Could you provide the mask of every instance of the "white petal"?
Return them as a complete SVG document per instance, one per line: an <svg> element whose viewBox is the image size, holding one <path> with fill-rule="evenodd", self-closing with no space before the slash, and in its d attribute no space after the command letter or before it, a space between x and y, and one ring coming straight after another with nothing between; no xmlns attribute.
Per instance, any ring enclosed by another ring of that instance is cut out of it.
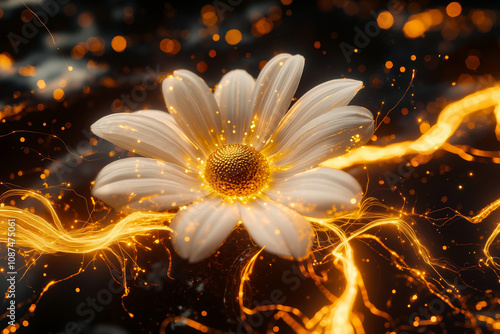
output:
<svg viewBox="0 0 500 334"><path fill-rule="evenodd" d="M315 87L309 91L295 103L286 115L282 119L278 127L273 135L273 140L278 142L282 139L283 133L289 131L294 132L300 129L305 124L331 110L338 107L346 106L356 94L362 86L362 81L347 79L336 79L324 83Z"/></svg>
<svg viewBox="0 0 500 334"><path fill-rule="evenodd" d="M340 170L328 168L317 168L293 176L288 179L279 179L270 184L270 189L265 193L272 199L286 205L304 215L309 217L322 218L332 217L336 213L355 209L360 202L362 197L362 190L356 179L349 174Z"/></svg>
<svg viewBox="0 0 500 334"><path fill-rule="evenodd" d="M271 201L266 201L261 199L257 199L246 205L239 204L240 208L242 222L250 234L255 243L261 247L265 247L265 250L271 253L286 257L292 257L298 259L306 257L309 253L312 244L313 232L311 225L304 217L295 211L281 204Z"/></svg>
<svg viewBox="0 0 500 334"><path fill-rule="evenodd" d="M275 152L267 157L272 161L275 167L286 169L284 172L276 172L275 175L283 174L289 177L294 174L316 167L320 163L330 158L344 154L350 149L361 145L370 139L374 128L373 117L370 111L364 108L356 106L344 106L330 111L316 118L304 125L297 131L287 131L283 136L282 141L268 145L268 149Z"/></svg>
<svg viewBox="0 0 500 334"><path fill-rule="evenodd" d="M251 98L250 105L252 109L252 125L247 130L249 136L245 139L245 143L249 144L259 150L270 136L287 110L290 104L298 86L301 77L304 64L304 58L299 55L292 56L288 54L281 54L270 60L264 67L259 75L255 84L255 88Z"/></svg>
<svg viewBox="0 0 500 334"><path fill-rule="evenodd" d="M224 136L226 139L225 143L229 144L242 143L245 131L249 127L251 116L249 105L251 95L254 89L255 81L252 76L243 70L233 70L224 75L217 87L214 93L215 98L219 106L223 123Z"/></svg>
<svg viewBox="0 0 500 334"><path fill-rule="evenodd" d="M197 262L207 257L218 248L229 235L236 226L240 218L240 213L236 204L231 204L223 203L220 198L215 198L193 203L177 213L172 222L171 227L174 232L173 245L182 258L188 259L191 262Z"/></svg>
<svg viewBox="0 0 500 334"><path fill-rule="evenodd" d="M209 88L203 80L192 72L185 70L178 70L173 73L173 75L163 80L162 87L164 97L168 110L175 119L179 127L187 134L189 138L208 154L220 143L219 135L221 134L222 126L221 116L215 99Z"/></svg>
<svg viewBox="0 0 500 334"><path fill-rule="evenodd" d="M162 162L157 160L146 158L126 158L109 164L102 169L96 178L92 193L96 197L115 208L124 210L159 211L165 210L190 203L208 194L205 190L201 189L202 182L194 175L186 173L182 168L175 164Z"/></svg>
<svg viewBox="0 0 500 334"><path fill-rule="evenodd" d="M114 144L130 151L149 157L175 163L184 166L196 161L198 157L203 156L201 152L196 150L194 146L178 126L172 116L163 111L153 110L143 110L132 113L121 113L111 114L101 118L91 126L91 131L98 136L113 143Z"/></svg>

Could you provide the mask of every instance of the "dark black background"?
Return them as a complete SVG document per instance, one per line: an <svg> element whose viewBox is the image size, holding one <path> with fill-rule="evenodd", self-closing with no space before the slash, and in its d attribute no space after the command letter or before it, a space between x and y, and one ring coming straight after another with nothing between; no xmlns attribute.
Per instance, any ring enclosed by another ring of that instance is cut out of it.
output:
<svg viewBox="0 0 500 334"><path fill-rule="evenodd" d="M341 42L355 44L356 27L362 29L374 20L369 11L387 10L390 3L383 1L350 1L359 7L356 14L346 14L347 1L293 1L289 6L277 1L246 1L220 2L237 4L223 14L217 25L220 41L198 35L204 28L199 11L211 1L133 1L129 0L69 1L75 12L61 6L46 25L57 41L54 46L47 30L41 28L15 51L8 38L9 33L22 34L24 6L20 0L2 1L0 53L6 52L14 61L12 68L0 70L0 145L3 157L0 169L1 192L18 187L64 196L53 203L61 217L80 226L90 217L90 183L101 168L126 152L109 157L108 152L116 148L102 140L95 146L88 146L90 125L102 116L116 111L116 101L149 78L148 67L166 74L182 67L197 72L197 63L206 62L207 72L200 74L213 88L225 71L242 67L255 77L259 74L259 63L280 52L301 53L306 59L304 74L296 95L300 96L316 85L333 78L346 77L362 80L366 86L351 103L369 108L378 117L377 145L417 138L420 134L418 118L433 124L443 106L480 89L494 85L500 74L500 28L497 20L489 32L480 32L469 20L474 9L491 9L499 18L500 6L496 1L462 1L461 30L455 39L446 42L439 27L416 39L406 39L399 24L380 32L347 61L340 48ZM89 321L90 313L78 314L78 306L88 310L88 298L97 298L118 273L100 259L91 262L92 256L63 255L42 256L18 284L19 316L28 314L27 308L50 280L64 278L76 272L83 265L87 271L49 288L21 333L62 333L69 322L77 323L82 333L105 334L136 333L157 333L164 319L174 316L186 316L212 328L235 332L241 328L235 290L242 266L257 249L251 243L245 230L236 230L220 250L220 254L192 266L175 255L165 233L159 246L146 237L140 239L151 251L138 248L136 260L147 272L129 280L131 292L122 302L135 317L130 318L122 305L121 292L115 292L110 302ZM469 216L499 197L500 168L488 158L467 162L450 153L439 151L427 162L414 169L412 175L397 182L392 190L387 183L388 172L398 175L398 161L351 168L351 172L362 182L368 182L367 195L408 214L407 219L414 221L417 233L434 257L450 263L454 271L442 270L444 277L463 286L464 306L476 315L483 314L493 317L497 313L498 279L492 270L478 265L482 255L482 246L500 218L494 213L480 225L473 225L461 218L449 219L458 212ZM359 299L354 310L360 313L367 333L406 330L412 314L436 299L421 282L408 280L408 272L396 270L386 252L372 243L354 242L356 260L373 303L394 317L394 326L385 327L386 320L370 314ZM300 308L309 317L328 301L311 282L294 273L297 264L264 253L252 277L253 291L248 301L260 304L269 299L274 288L283 291L287 304ZM472 118L476 128L470 130L464 124L450 142L493 151L500 149L494 134L494 118L489 114ZM463 317L447 308L431 314L444 317L440 325L421 328L419 332L474 333ZM393 229L374 230L391 248L405 255L410 265L432 273ZM396 17L404 22L413 14L433 8L444 9L448 2L420 1L402 1ZM251 34L252 26L257 16L267 17L272 6L280 7L282 15L270 33L259 38ZM80 60L72 59L71 49L92 37L100 37L105 42L102 54L89 52ZM164 109L161 89L145 90L145 97L136 108ZM163 38L176 38L182 49L175 55L166 54L158 47ZM224 42L225 31L239 29L244 37L235 47ZM127 38L127 48L121 54L111 49L111 40L116 34ZM64 101L55 102L51 94L62 78L67 80ZM336 293L343 285L339 272L331 271L328 287ZM478 56L481 64L476 70L468 70L465 61L470 54ZM93 16L93 24L84 28L77 22L82 12ZM181 324L168 326L167 332L191 333L195 331ZM98 204L93 220L114 218ZM35 76L21 76L17 69L29 65L36 66ZM24 103L20 113L7 116L6 109ZM262 333L273 316L263 315L264 325L256 328ZM43 11L39 1L27 5L35 12ZM283 322L277 322L281 333L292 332ZM124 12L133 12L133 22L124 22ZM43 91L35 85L41 78L49 86ZM487 306L478 311L475 304L486 300ZM492 331L484 322L479 322L482 332ZM389 124L381 121L392 107ZM51 172L47 179L39 178L46 168ZM390 71L385 68L387 60L395 65ZM98 66L90 70L87 65L90 60ZM437 101L438 107L435 111L428 104ZM182 31L189 31L189 38L181 38ZM213 59L208 54L213 48L217 54ZM400 112L403 108L410 110L406 116ZM313 44L317 41L322 43L318 50ZM419 299L409 301L416 292ZM411 82L413 68L417 73Z"/></svg>

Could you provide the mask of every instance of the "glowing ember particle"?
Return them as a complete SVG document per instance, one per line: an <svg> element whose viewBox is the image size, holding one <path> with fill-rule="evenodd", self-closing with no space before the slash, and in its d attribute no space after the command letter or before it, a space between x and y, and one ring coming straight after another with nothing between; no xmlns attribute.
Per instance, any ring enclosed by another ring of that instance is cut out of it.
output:
<svg viewBox="0 0 500 334"><path fill-rule="evenodd" d="M60 101L64 99L64 91L61 89L59 88L54 91L53 96L56 101Z"/></svg>
<svg viewBox="0 0 500 334"><path fill-rule="evenodd" d="M11 69L13 62L13 61L9 54L5 52L1 54L0 55L0 69L4 70L8 70Z"/></svg>
<svg viewBox="0 0 500 334"><path fill-rule="evenodd" d="M119 52L123 52L126 48L127 44L126 39L122 36L118 36L120 35L116 36L112 39L111 45L114 51Z"/></svg>
<svg viewBox="0 0 500 334"><path fill-rule="evenodd" d="M393 65L392 61L388 61L385 63L385 67L388 69L390 69L394 66Z"/></svg>
<svg viewBox="0 0 500 334"><path fill-rule="evenodd" d="M216 25L218 21L218 17L214 6L210 4L208 4L201 8L202 23L209 27Z"/></svg>
<svg viewBox="0 0 500 334"><path fill-rule="evenodd" d="M411 20L404 24L403 29L403 31L406 37L411 38L416 38L423 35L426 29L425 26L422 21L421 21L417 19L413 19L415 20Z"/></svg>
<svg viewBox="0 0 500 334"><path fill-rule="evenodd" d="M18 73L22 76L35 76L35 72L36 68L35 67L31 65L27 65L19 68Z"/></svg>
<svg viewBox="0 0 500 334"><path fill-rule="evenodd" d="M38 85L39 89L44 89L46 86L46 84L44 80L38 80L37 83L37 87Z"/></svg>
<svg viewBox="0 0 500 334"><path fill-rule="evenodd" d="M478 57L474 55L471 55L467 57L465 61L466 65L469 70L475 70L479 67L480 63L480 61Z"/></svg>
<svg viewBox="0 0 500 334"><path fill-rule="evenodd" d="M388 11L384 11L380 13L377 18L377 23L380 28L383 29L387 30L387 29L391 28L394 23L394 19L392 14Z"/></svg>
<svg viewBox="0 0 500 334"><path fill-rule="evenodd" d="M226 33L225 38L226 42L231 45L235 45L239 43L242 39L242 35L240 31L236 29L231 29Z"/></svg>
<svg viewBox="0 0 500 334"><path fill-rule="evenodd" d="M205 61L201 61L197 63L197 70L201 73L203 73L207 71L208 67L207 63Z"/></svg>
<svg viewBox="0 0 500 334"><path fill-rule="evenodd" d="M220 39L220 35L216 34L215 33L212 37L213 41L219 41Z"/></svg>
<svg viewBox="0 0 500 334"><path fill-rule="evenodd" d="M456 17L460 15L462 10L462 7L459 2L451 2L446 8L446 12L448 16L452 17Z"/></svg>
<svg viewBox="0 0 500 334"><path fill-rule="evenodd" d="M164 53L171 54L176 54L180 51L181 47L179 42L176 40L167 39L163 39L160 43L160 48Z"/></svg>

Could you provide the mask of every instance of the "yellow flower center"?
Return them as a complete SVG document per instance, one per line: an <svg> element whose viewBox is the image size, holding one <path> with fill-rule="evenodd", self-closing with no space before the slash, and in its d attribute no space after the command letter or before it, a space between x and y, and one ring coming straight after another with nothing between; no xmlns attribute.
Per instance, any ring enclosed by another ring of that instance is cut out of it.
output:
<svg viewBox="0 0 500 334"><path fill-rule="evenodd" d="M269 165L267 160L260 152L249 146L237 144L228 144L220 147L211 154L207 160L204 172L204 177L207 182L212 188L223 196L238 197L250 196L262 190L267 183L270 173Z"/></svg>

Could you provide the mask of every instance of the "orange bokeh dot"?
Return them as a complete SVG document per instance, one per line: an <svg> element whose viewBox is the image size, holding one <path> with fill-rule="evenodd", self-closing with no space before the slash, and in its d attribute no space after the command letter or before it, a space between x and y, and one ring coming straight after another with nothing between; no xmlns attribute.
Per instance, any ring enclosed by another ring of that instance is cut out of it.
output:
<svg viewBox="0 0 500 334"><path fill-rule="evenodd" d="M207 63L205 61L201 61L197 63L197 70L201 73L203 73L207 71L208 67Z"/></svg>
<svg viewBox="0 0 500 334"><path fill-rule="evenodd" d="M236 29L231 29L226 33L225 38L226 42L231 45L235 45L239 43L241 41L242 37L242 35L240 31Z"/></svg>
<svg viewBox="0 0 500 334"><path fill-rule="evenodd" d="M480 61L478 57L474 55L471 55L467 57L465 61L466 65L469 70L475 70L479 67L480 63Z"/></svg>
<svg viewBox="0 0 500 334"><path fill-rule="evenodd" d="M218 17L216 13L214 5L208 4L201 9L202 23L209 27L216 25L218 21Z"/></svg>
<svg viewBox="0 0 500 334"><path fill-rule="evenodd" d="M64 99L64 95L65 95L63 90L59 88L54 91L53 96L56 101L60 101Z"/></svg>
<svg viewBox="0 0 500 334"><path fill-rule="evenodd" d="M116 36L112 39L111 44L111 45L114 51L119 52L120 52L124 51L127 45L126 39L122 36Z"/></svg>
<svg viewBox="0 0 500 334"><path fill-rule="evenodd" d="M171 54L176 54L180 51L181 47L179 42L176 40L167 39L163 39L160 43L160 48L164 53Z"/></svg>
<svg viewBox="0 0 500 334"><path fill-rule="evenodd" d="M394 66L393 65L392 61L388 61L385 63L385 67L388 69L390 69Z"/></svg>
<svg viewBox="0 0 500 334"><path fill-rule="evenodd" d="M382 29L387 29L391 28L394 23L394 19L392 14L388 11L384 11L379 14L377 18L377 22L378 26Z"/></svg>
<svg viewBox="0 0 500 334"><path fill-rule="evenodd" d="M446 8L446 13L451 17L455 17L459 16L462 10L462 7L459 2L451 2Z"/></svg>
<svg viewBox="0 0 500 334"><path fill-rule="evenodd" d="M403 31L406 37L411 38L416 38L424 34L425 30L426 30L425 26L423 22L417 19L413 19L415 20L408 21L403 27Z"/></svg>

